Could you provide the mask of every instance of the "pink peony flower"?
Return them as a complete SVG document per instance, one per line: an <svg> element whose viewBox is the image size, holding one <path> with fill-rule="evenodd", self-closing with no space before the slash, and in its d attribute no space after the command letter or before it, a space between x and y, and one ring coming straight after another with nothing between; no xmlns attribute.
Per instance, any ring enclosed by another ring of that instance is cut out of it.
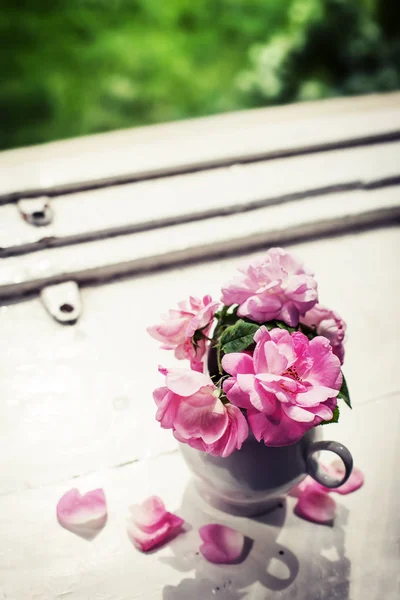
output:
<svg viewBox="0 0 400 600"><path fill-rule="evenodd" d="M139 550L145 552L170 540L180 532L184 523L183 519L172 513L166 511L165 505L160 498L153 496L147 499L140 505L134 505L130 507L131 517L128 522L128 535Z"/></svg>
<svg viewBox="0 0 400 600"><path fill-rule="evenodd" d="M186 369L159 369L166 377L166 386L154 390L153 396L158 408L156 418L163 428L172 429L176 438L180 441L211 454L225 457L241 447L248 434L248 426L245 418L239 409L235 406L224 405L219 398L219 391L208 375Z"/></svg>
<svg viewBox="0 0 400 600"><path fill-rule="evenodd" d="M263 326L256 332L254 339L256 346L252 357L243 353L226 354L222 360L222 366L232 377L225 380L223 387L228 399L236 406L247 409L248 422L257 440L263 439L267 446L281 446L295 443L310 429L324 420L331 420L336 403L336 399L342 383L339 359L332 353L332 349L327 339L320 336L314 338L310 341L304 334L295 331L291 336L288 331L281 329L268 330Z"/></svg>
<svg viewBox="0 0 400 600"><path fill-rule="evenodd" d="M182 302L178 303L179 310L170 310L168 315L163 317L164 321L162 323L147 328L148 333L154 338L163 343L162 348L174 350L175 356L179 359L190 359L191 368L201 372L203 369L202 359L206 351L206 339L201 339L195 342L192 339L196 331L200 330L206 337L211 328L214 315L219 305L219 302L213 302L210 296L205 296L202 300L192 297L189 298L189 302Z"/></svg>
<svg viewBox="0 0 400 600"><path fill-rule="evenodd" d="M346 324L340 316L339 314L317 303L313 308L300 318L300 322L310 327L315 327L317 334L326 337L331 343L333 352L339 359L342 365L344 360L344 348L343 343L345 336L346 328Z"/></svg>
<svg viewBox="0 0 400 600"><path fill-rule="evenodd" d="M235 304L239 304L238 315L247 317L258 322L264 322L276 319L282 320L291 326L297 326L299 319L299 315L303 315L315 305L318 299L317 292L317 284L312 272L306 268L297 258L280 248L272 248L267 253L265 257L256 261L241 270L242 275L222 289L222 302L228 306Z"/></svg>

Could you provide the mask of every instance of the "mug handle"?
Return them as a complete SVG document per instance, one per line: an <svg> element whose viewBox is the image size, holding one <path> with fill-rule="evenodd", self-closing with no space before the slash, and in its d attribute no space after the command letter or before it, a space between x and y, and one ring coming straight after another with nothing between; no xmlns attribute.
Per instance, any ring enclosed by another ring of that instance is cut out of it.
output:
<svg viewBox="0 0 400 600"><path fill-rule="evenodd" d="M307 473L320 484L328 488L337 488L344 484L350 476L353 466L353 459L351 453L343 444L333 441L317 441L319 442L314 442L309 445L306 452L306 465ZM317 459L314 457L314 453L324 450L329 451L338 455L344 463L345 471L344 475L341 479L333 477L326 472L321 466Z"/></svg>

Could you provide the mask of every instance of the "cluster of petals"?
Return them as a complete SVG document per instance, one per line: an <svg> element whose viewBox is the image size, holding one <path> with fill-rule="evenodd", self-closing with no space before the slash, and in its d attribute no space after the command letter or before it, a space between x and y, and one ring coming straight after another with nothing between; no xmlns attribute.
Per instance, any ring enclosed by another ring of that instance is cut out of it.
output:
<svg viewBox="0 0 400 600"><path fill-rule="evenodd" d="M352 472L348 480L342 485L337 488L327 488L308 476L293 490L291 491L291 495L298 498L295 508L295 513L299 516L307 520L318 523L327 524L332 522L336 514L336 503L329 493L337 493L343 495L351 493L359 489L364 484L364 476L361 470L355 467ZM344 467L342 461L336 461L328 466L323 466L327 473L333 477L340 479L344 473Z"/></svg>
<svg viewBox="0 0 400 600"><path fill-rule="evenodd" d="M248 435L248 427L246 419L240 410L235 406L223 404L219 397L219 390L213 383L208 375L187 369L166 369L160 368L160 372L165 376L165 386L156 389L153 394L157 409L156 418L164 429L172 429L176 439L191 446L202 450L210 454L225 457L231 454L235 449L239 449Z"/></svg>
<svg viewBox="0 0 400 600"><path fill-rule="evenodd" d="M201 372L203 368L202 360L207 348L206 338L212 326L214 315L220 303L212 301L211 297L207 295L201 299L190 296L189 301L183 301L178 304L178 308L169 311L168 315L164 316L162 322L153 326L148 327L147 331L152 337L161 342L164 349L174 350L176 358L190 360L191 368ZM200 336L199 340L194 341L193 337L196 331L201 331L204 337Z"/></svg>
<svg viewBox="0 0 400 600"><path fill-rule="evenodd" d="M162 500L156 496L151 496L141 504L131 506L127 529L129 536L136 547L143 552L147 552L170 541L183 531L185 523L183 519L167 510ZM336 503L329 494L335 492L342 494L349 494L360 488L364 482L364 477L360 469L354 468L348 480L341 486L335 489L326 488L308 476L290 493L298 498L294 511L298 516L316 523L331 524L336 514ZM105 524L107 517L107 508L103 489L94 490L83 495L75 488L65 493L57 503L57 517L61 525L73 531L79 532L81 528L98 529ZM199 551L210 562L218 564L234 564L243 560L245 538L241 532L221 524L208 524L200 527L199 532L202 542ZM329 475L340 478L344 473L344 466L339 460L328 466L323 466Z"/></svg>
<svg viewBox="0 0 400 600"><path fill-rule="evenodd" d="M184 531L184 520L178 516L167 511L163 502L158 496L148 497L141 505L134 505L130 507L130 518L128 522L128 534L135 546L142 552L147 552L168 542ZM199 549L201 553L208 561L218 564L231 564L237 562L243 553L245 539L243 534L229 527L218 524L210 524L200 527L199 533L203 543Z"/></svg>
<svg viewBox="0 0 400 600"><path fill-rule="evenodd" d="M331 344L333 352L339 359L342 365L344 360L344 344L343 346L346 330L346 324L337 312L329 309L317 303L312 309L307 312L304 316L299 319L301 323L315 329L318 335L326 337Z"/></svg>
<svg viewBox="0 0 400 600"><path fill-rule="evenodd" d="M242 274L222 288L222 302L228 306L238 304L238 316L246 317L261 323L276 319L281 320L291 326L297 326L300 315L303 315L315 305L318 299L317 284L312 272L307 268L294 256L281 248L271 248L263 258L254 261L246 267L239 270Z"/></svg>
<svg viewBox="0 0 400 600"><path fill-rule="evenodd" d="M148 497L141 505L132 505L130 508L130 517L127 528L129 536L136 547L141 551L146 552L174 538L177 534L181 532L184 524L184 520L178 516L167 511L163 502L160 498L156 496Z"/></svg>
<svg viewBox="0 0 400 600"><path fill-rule="evenodd" d="M222 360L223 369L232 376L223 383L223 388L230 402L234 405L247 410L248 421L254 435L258 441L263 440L267 446L282 446L295 443L311 428L325 421L332 419L336 401L342 382L339 359L333 353L329 342L325 337L317 336L310 341L301 331L290 334L287 330L276 328L269 331L263 326L256 332L254 339L256 346L252 356L247 353L236 353L226 354Z"/></svg>

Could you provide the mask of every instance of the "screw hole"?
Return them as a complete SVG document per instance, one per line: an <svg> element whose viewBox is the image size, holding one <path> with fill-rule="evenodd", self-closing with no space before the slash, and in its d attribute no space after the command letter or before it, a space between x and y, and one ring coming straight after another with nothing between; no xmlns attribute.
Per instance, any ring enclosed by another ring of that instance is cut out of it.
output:
<svg viewBox="0 0 400 600"><path fill-rule="evenodd" d="M60 311L64 313L69 313L73 312L74 308L71 304L67 303L65 303L60 306Z"/></svg>
<svg viewBox="0 0 400 600"><path fill-rule="evenodd" d="M280 555L284 555L284 551L282 550L280 550L279 553Z"/></svg>

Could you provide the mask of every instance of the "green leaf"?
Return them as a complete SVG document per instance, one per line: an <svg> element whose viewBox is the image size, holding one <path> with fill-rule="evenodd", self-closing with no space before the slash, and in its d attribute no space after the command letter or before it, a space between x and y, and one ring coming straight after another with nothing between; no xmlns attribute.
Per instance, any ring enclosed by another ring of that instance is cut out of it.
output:
<svg viewBox="0 0 400 600"><path fill-rule="evenodd" d="M240 319L233 325L228 327L223 333L220 340L220 345L222 350L225 354L229 353L242 351L249 347L253 342L254 335L260 326L258 324L246 322Z"/></svg>
<svg viewBox="0 0 400 600"><path fill-rule="evenodd" d="M339 419L340 412L338 407L337 405L333 412L333 416L331 420L329 421L323 421L319 424L321 425L324 425L334 423L338 423Z"/></svg>
<svg viewBox="0 0 400 600"><path fill-rule="evenodd" d="M351 403L349 392L347 385L346 380L342 372L343 378L343 380L341 388L337 397L338 399L342 399L347 404L349 408L352 408Z"/></svg>

